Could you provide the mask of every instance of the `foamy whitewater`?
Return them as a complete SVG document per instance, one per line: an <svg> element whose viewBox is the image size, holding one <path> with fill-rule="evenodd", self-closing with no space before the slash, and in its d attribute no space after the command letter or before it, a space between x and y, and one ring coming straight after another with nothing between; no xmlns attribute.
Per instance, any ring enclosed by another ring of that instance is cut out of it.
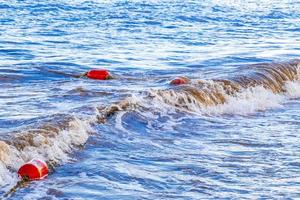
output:
<svg viewBox="0 0 300 200"><path fill-rule="evenodd" d="M45 160L51 169L47 179L32 182L10 194L9 199L189 199L298 199L300 195L300 136L300 66L299 37L300 2L287 0L258 2L250 1L196 1L192 0L174 1L125 1L121 0L107 1L31 1L11 1L0 2L0 151L0 199L18 182L17 171L20 166L34 158ZM108 69L115 79L100 81L79 77L89 70L99 68ZM188 84L174 86L169 82L177 77L184 77Z"/></svg>
<svg viewBox="0 0 300 200"><path fill-rule="evenodd" d="M191 112L200 115L212 115L229 114L246 115L272 108L278 108L282 107L282 104L292 98L299 98L300 80L300 65L298 60L295 65L294 75L290 75L293 80L289 80L283 73L274 74L274 77L268 77L268 75L264 75L263 77L254 77L250 79L253 81L254 86L245 86L236 91L232 92L232 87L227 87L218 81L205 81L201 80L199 85L204 85L203 89L198 89L191 87L175 89L173 88L165 90L151 90L141 93L145 95L134 96L125 100L118 104L116 104L116 109L112 106L108 107L108 112L111 114L116 111L124 110L128 107L142 107L147 110L158 109L158 112L169 113L176 112L176 110L187 112ZM284 69L290 69L289 64L278 64ZM271 83L280 89L274 88L274 91L271 90ZM276 68L276 63L268 69L275 70ZM194 80L190 85L199 84ZM200 94L202 98L196 98ZM265 82L268 80L272 80L272 82ZM237 83L235 87L240 87ZM260 66L263 68L264 64ZM196 97L195 93L200 93L196 95Z"/></svg>
<svg viewBox="0 0 300 200"><path fill-rule="evenodd" d="M286 92L278 94L274 94L272 91L265 88L261 86L258 86L246 89L243 90L234 96L226 95L227 100L226 103L212 106L205 106L192 97L183 92L181 93L177 93L173 91L164 92L163 95L160 94L155 91L149 91L149 95L154 96L153 100L147 101L146 103L138 97L133 97L133 102L140 100L144 106L151 104L153 109L159 107L159 108L168 112L172 109L175 113L177 110L187 112L191 112L194 114L215 115L226 114L230 114L245 115L252 114L258 111L263 111L267 109L276 108L281 108L285 102L286 102L291 98L299 98L300 96L299 89L300 91L300 84L299 80L292 82L288 82L285 84Z"/></svg>
<svg viewBox="0 0 300 200"><path fill-rule="evenodd" d="M76 146L83 145L87 140L89 132L91 132L91 128L88 122L79 119L75 118L68 123L67 129L58 130L50 136L49 131L51 130L45 130L41 129L39 130L35 130L35 133L19 133L20 136L17 135L13 140L17 141L17 145L11 145L3 141L0 142L1 147L0 168L0 184L4 187L10 187L18 181L15 173L23 163L27 162L34 158L41 159L48 162L50 164L55 164L68 161L69 157L68 154L74 150ZM48 131L44 136L43 131Z"/></svg>

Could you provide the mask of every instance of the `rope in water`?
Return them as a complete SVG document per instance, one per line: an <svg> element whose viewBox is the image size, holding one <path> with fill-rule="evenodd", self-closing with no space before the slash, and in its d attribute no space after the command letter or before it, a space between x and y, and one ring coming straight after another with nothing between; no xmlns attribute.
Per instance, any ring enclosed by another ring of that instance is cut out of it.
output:
<svg viewBox="0 0 300 200"><path fill-rule="evenodd" d="M15 186L11 188L8 192L4 194L3 198L1 198L1 200L4 198L8 198L9 197L14 193L16 192L18 188L21 188L27 185L27 184L30 180L28 176L23 176L21 180L17 182Z"/></svg>

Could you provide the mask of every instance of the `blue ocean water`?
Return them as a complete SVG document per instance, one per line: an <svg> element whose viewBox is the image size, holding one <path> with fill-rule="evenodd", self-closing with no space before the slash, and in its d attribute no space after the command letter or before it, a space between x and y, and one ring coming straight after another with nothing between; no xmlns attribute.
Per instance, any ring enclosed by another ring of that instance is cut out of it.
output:
<svg viewBox="0 0 300 200"><path fill-rule="evenodd" d="M55 161L57 165L47 179L33 182L15 192L10 199L295 199L300 198L300 114L299 87L295 86L294 93L287 95L277 95L261 90L247 94L245 98L235 100L231 104L210 108L202 112L198 111L188 112L154 102L142 102L147 111L136 108L126 111L121 111L109 118L106 123L86 125L85 121L97 116L97 107L103 108L128 97L140 102L145 92L170 88L169 81L178 76L186 76L192 79L210 79L235 73L243 66L255 63L285 61L300 57L300 1L283 0L278 1L227 0L223 1L169 0L142 1L134 0L92 1L76 0L42 1L23 0L0 1L0 139L11 145L13 138L33 128L50 132L55 128L61 130L58 136L47 140L47 144L38 142L44 138L29 143L34 145L21 149L0 150L0 178L2 196L17 180L15 170L23 163L13 162L38 157ZM67 74L81 74L93 68L107 68L117 79L100 81L72 77ZM68 118L76 118L76 123L69 130L61 125ZM53 129L40 127L49 123Z"/></svg>

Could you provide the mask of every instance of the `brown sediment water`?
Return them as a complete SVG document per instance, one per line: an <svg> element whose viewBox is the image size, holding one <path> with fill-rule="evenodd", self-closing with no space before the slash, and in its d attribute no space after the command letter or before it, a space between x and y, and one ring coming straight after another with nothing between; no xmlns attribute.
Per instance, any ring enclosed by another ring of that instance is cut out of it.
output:
<svg viewBox="0 0 300 200"><path fill-rule="evenodd" d="M208 80L198 79L189 81L189 84L175 86L165 89L153 90L149 90L147 94L143 99L150 103L154 100L169 105L187 110L195 110L190 107L212 107L218 105L226 104L230 98L237 97L242 94L243 91L259 87L271 92L275 95L286 92L286 83L297 81L299 78L300 60L293 60L289 62L279 63L267 63L255 64L242 68L238 73L231 77L220 78ZM133 98L127 98L108 107L100 109L102 114L98 118L98 122L105 122L105 119L116 112L127 109L137 103ZM144 108L152 106L148 104L142 103Z"/></svg>
<svg viewBox="0 0 300 200"><path fill-rule="evenodd" d="M63 160L68 160L68 154L77 146L83 145L92 131L90 126L91 120L82 120L72 116L55 116L51 122L41 122L41 124L36 127L29 128L26 130L13 134L9 138L0 140L0 168L6 173L0 173L0 184L3 184L6 175L17 170L20 165L34 158L39 158L52 164L56 164Z"/></svg>
<svg viewBox="0 0 300 200"><path fill-rule="evenodd" d="M238 74L232 77L222 79L202 80L197 80L192 84L177 87L166 90L160 91L157 93L163 96L164 95L172 90L176 92L182 92L192 97L197 100L197 102L206 106L211 106L219 104L223 104L228 100L228 96L232 96L236 95L244 89L247 89L259 86L271 91L275 94L285 92L285 84L289 81L295 81L299 79L300 60L294 60L289 62L283 63L266 63L251 65L249 66ZM187 101L191 101L188 98Z"/></svg>

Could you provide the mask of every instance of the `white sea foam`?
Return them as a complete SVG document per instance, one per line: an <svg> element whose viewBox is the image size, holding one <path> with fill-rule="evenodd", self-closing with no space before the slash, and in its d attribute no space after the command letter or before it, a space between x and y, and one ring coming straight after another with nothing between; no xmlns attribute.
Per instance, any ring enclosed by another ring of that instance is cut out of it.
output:
<svg viewBox="0 0 300 200"><path fill-rule="evenodd" d="M285 86L286 91L286 95L290 98L296 98L300 97L300 80L293 82L287 82Z"/></svg>
<svg viewBox="0 0 300 200"><path fill-rule="evenodd" d="M196 114L214 115L227 114L247 115L255 112L269 109L282 107L284 102L285 102L290 98L296 98L300 97L300 80L295 81L287 81L284 87L286 92L280 93L274 93L270 90L260 86L244 89L234 95L228 95L224 93L224 97L226 98L226 102L222 104L212 105L205 105L198 100L186 91L164 90L149 90L146 96L132 96L131 101L145 108L150 108L153 110L157 109L163 114L167 114L176 113L177 111L181 111Z"/></svg>
<svg viewBox="0 0 300 200"><path fill-rule="evenodd" d="M203 111L206 114L232 114L245 115L268 109L282 107L282 102L285 102L286 96L279 94L275 94L270 90L266 89L261 86L246 89L239 93L235 96L227 96L227 101L223 104L219 104L215 106L206 107Z"/></svg>
<svg viewBox="0 0 300 200"><path fill-rule="evenodd" d="M16 183L17 177L16 172L21 165L30 160L34 158L41 159L45 161L51 161L57 163L67 161L71 158L68 155L76 146L84 144L87 141L89 133L92 131L89 120L81 120L75 117L70 121L67 129L60 130L54 137L46 137L41 134L35 134L32 139L33 143L32 145L28 145L21 149L19 149L15 146L2 141L0 141L0 186L5 186L10 187L11 185Z"/></svg>

